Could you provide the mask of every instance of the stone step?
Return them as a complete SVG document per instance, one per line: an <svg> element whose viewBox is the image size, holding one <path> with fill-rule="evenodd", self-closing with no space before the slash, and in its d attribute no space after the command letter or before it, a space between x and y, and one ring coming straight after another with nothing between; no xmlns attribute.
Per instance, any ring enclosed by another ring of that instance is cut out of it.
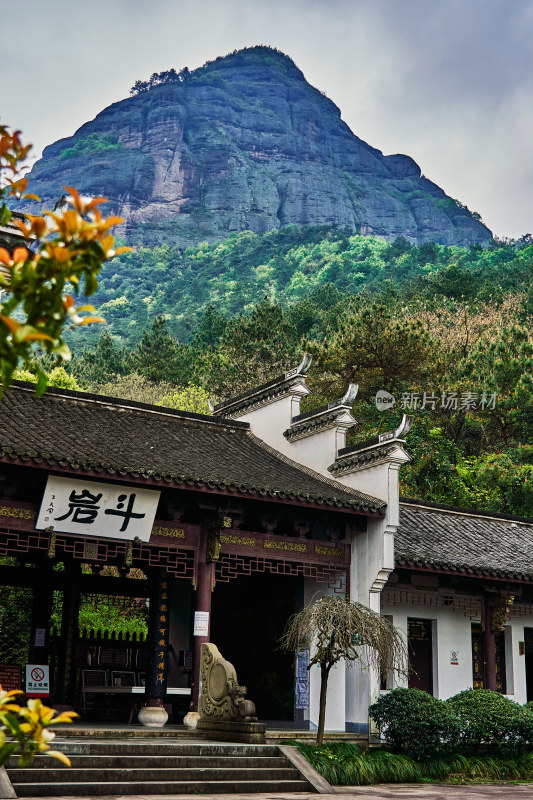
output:
<svg viewBox="0 0 533 800"><path fill-rule="evenodd" d="M167 755L162 760L160 755L143 755L141 759L136 755L69 755L72 768L93 768L98 769L117 768L130 768L140 766L144 768L159 767L163 761L166 768L197 768L208 767L215 762L219 762L224 766L230 766L235 769L247 767L259 769L264 768L284 768L287 764L287 760L282 756L232 756L214 757L210 755ZM24 769L31 770L44 770L49 773L53 770L62 769L60 762L50 757L43 756L35 758L33 762ZM9 772L18 768L18 757L12 757L8 763Z"/></svg>
<svg viewBox="0 0 533 800"><path fill-rule="evenodd" d="M17 797L51 797L55 798L75 796L84 797L133 795L196 794L244 794L294 792L308 792L310 788L306 780L261 781L248 781L239 779L230 781L219 781L151 782L143 783L135 782L115 782L100 781L96 783L27 783L13 784Z"/></svg>
<svg viewBox="0 0 533 800"><path fill-rule="evenodd" d="M21 769L15 757L7 765L8 774L18 797L90 797L130 795L207 794L245 794L312 791L311 786L275 745L257 745L192 741L141 739L122 741L115 739L67 739L59 738L54 741L54 749L62 751L71 758L72 768L67 768L55 759L42 755L35 758L31 765Z"/></svg>
<svg viewBox="0 0 533 800"><path fill-rule="evenodd" d="M237 770L226 766L196 767L174 769L164 766L145 768L141 766L134 768L108 768L104 773L98 768L85 768L41 769L37 768L8 770L12 784L33 783L59 783L63 781L70 783L95 783L100 778L105 777L106 782L137 782L141 783L156 782L160 783L164 782L231 781L236 780L274 782L293 779L299 775L296 769L290 767L257 769L249 767L242 767Z"/></svg>
<svg viewBox="0 0 533 800"><path fill-rule="evenodd" d="M60 738L113 739L119 737L123 739L163 739L167 738L180 739L200 738L194 730L186 729L182 724L151 729L140 725L116 725L104 727L97 724L84 726L76 724L72 725L61 725L54 728Z"/></svg>
<svg viewBox="0 0 533 800"><path fill-rule="evenodd" d="M236 756L246 757L251 756L279 756L279 751L276 745L223 744L203 742L194 743L139 741L130 742L112 741L86 741L62 740L57 737L54 741L54 749L62 752L69 756L74 755L116 755L120 754L142 756L155 755L168 756L166 755L215 756L227 757Z"/></svg>
<svg viewBox="0 0 533 800"><path fill-rule="evenodd" d="M89 753L105 752L111 749L120 749L133 753L148 752L152 751L166 753L171 751L183 753L229 753L233 752L238 755L256 753L264 755L271 755L277 752L277 744L242 744L238 742L218 742L202 740L191 742L180 740L170 741L144 740L124 741L118 736L113 739L89 739L83 740L67 739L57 736L54 740L54 749L60 749L55 745L60 745L65 752L74 748L76 752L81 751Z"/></svg>

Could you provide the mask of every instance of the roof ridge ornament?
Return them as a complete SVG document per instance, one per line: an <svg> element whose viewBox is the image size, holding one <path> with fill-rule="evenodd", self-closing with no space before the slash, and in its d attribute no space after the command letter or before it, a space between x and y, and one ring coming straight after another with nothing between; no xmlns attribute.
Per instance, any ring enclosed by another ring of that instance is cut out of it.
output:
<svg viewBox="0 0 533 800"><path fill-rule="evenodd" d="M312 356L308 353L304 353L303 357L300 363L297 367L290 370L285 373L284 378L287 379L299 375L306 376L310 368L312 361Z"/></svg>
<svg viewBox="0 0 533 800"><path fill-rule="evenodd" d="M403 439L408 434L411 429L413 424L414 418L405 414L403 414L401 423L398 427L394 432L394 438Z"/></svg>
<svg viewBox="0 0 533 800"><path fill-rule="evenodd" d="M359 385L353 383L349 383L348 389L344 395L339 402L340 405L352 406L358 393Z"/></svg>
<svg viewBox="0 0 533 800"><path fill-rule="evenodd" d="M412 426L414 418L407 415L403 414L400 424L394 431L388 431L378 435L378 443L381 443L385 441L399 439L404 439L409 432Z"/></svg>

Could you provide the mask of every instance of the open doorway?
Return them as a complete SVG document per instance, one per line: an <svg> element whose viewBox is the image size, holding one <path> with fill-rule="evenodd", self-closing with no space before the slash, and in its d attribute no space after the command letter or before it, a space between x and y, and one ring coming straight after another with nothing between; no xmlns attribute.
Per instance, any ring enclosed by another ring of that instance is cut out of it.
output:
<svg viewBox="0 0 533 800"><path fill-rule="evenodd" d="M433 695L433 652L432 629L432 621L427 619L420 619L408 618L409 682L409 688L418 688Z"/></svg>
<svg viewBox="0 0 533 800"><path fill-rule="evenodd" d="M294 656L281 650L279 640L289 617L295 612L298 578L267 574L242 575L228 583L217 583L213 597L211 640L220 650L224 658L231 662L235 668L239 682L248 688L248 697L256 703L258 718L273 720L294 720Z"/></svg>
<svg viewBox="0 0 533 800"><path fill-rule="evenodd" d="M526 684L527 698L527 702L533 701L533 628L524 628L525 661Z"/></svg>

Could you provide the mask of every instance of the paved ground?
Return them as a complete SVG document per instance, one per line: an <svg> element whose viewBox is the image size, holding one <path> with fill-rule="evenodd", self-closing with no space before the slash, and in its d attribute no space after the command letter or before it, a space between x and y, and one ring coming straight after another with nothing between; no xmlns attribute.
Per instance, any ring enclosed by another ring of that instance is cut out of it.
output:
<svg viewBox="0 0 533 800"><path fill-rule="evenodd" d="M533 800L533 783L516 785L508 784L475 785L459 786L436 784L377 785L369 787L339 787L338 793L333 794L289 793L239 794L166 795L160 796L149 795L119 796L108 797L96 796L61 798L61 800L132 800L132 796L139 800L196 800L200 797L204 800L337 800L341 797L359 800L501 800ZM38 800L29 797L25 800Z"/></svg>

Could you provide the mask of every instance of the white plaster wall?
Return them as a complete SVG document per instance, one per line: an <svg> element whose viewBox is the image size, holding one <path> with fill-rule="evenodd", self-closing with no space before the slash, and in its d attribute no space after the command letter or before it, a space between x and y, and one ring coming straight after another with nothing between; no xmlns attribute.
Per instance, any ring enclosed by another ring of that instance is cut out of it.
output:
<svg viewBox="0 0 533 800"><path fill-rule="evenodd" d="M336 477L335 479L349 487L370 495L386 502L389 502L389 463L382 463Z"/></svg>
<svg viewBox="0 0 533 800"><path fill-rule="evenodd" d="M289 449L287 454L296 461L307 466L331 479L332 475L328 472L328 468L335 460L337 452L337 447L343 447L345 440L345 430L341 430L340 443L339 442L339 428L336 427L328 429L289 443Z"/></svg>
<svg viewBox="0 0 533 800"><path fill-rule="evenodd" d="M369 670L362 668L357 662L346 668L345 677L345 704L346 730L352 732L367 733L369 724L368 707L377 697L378 682L377 676L371 675Z"/></svg>
<svg viewBox="0 0 533 800"><path fill-rule="evenodd" d="M410 460L403 449L397 448L395 457L389 459L385 462L335 477L339 482L356 490L369 494L390 504L393 503L395 508L399 509L399 467Z"/></svg>
<svg viewBox="0 0 533 800"><path fill-rule="evenodd" d="M508 696L512 699L521 704L527 703L527 694L525 664L525 655L520 655L519 650L519 643L524 641L524 628L533 628L533 616L524 616L517 618L511 618L508 625L509 634L506 640L507 648L507 658ZM510 669L510 665L512 670L512 686L509 685ZM533 687L529 687L531 692Z"/></svg>
<svg viewBox="0 0 533 800"><path fill-rule="evenodd" d="M232 415L232 418L242 422L248 422L251 426L252 433L274 448L289 456L290 445L282 433L290 426L293 413L298 413L300 397L286 396L276 401L241 415ZM295 410L294 400L297 400L297 410Z"/></svg>
<svg viewBox="0 0 533 800"><path fill-rule="evenodd" d="M345 677L346 667L344 662L340 662L332 668L329 675L327 697L325 731L345 731ZM311 722L311 729L316 729L318 725L321 676L319 666L313 666L309 672L309 691L310 705L303 717ZM304 604L308 604L318 592L329 594L334 593L324 584L320 584L313 580L305 578L304 587Z"/></svg>
<svg viewBox="0 0 533 800"><path fill-rule="evenodd" d="M382 606L382 612L391 618L393 623L407 640L407 617L433 620L433 694L441 699L446 699L465 689L472 688L472 673L471 628L472 620L447 608L437 608L413 605L397 606ZM459 666L451 665L450 654L452 650L459 650ZM408 685L406 682L401 684L396 680L394 685Z"/></svg>
<svg viewBox="0 0 533 800"><path fill-rule="evenodd" d="M407 639L407 618L431 619L434 623L433 630L435 641L433 664L434 668L434 694L441 699L446 699L463 690L472 688L471 623L480 621L465 617L447 608L433 608L425 606L408 605L404 606L388 606L384 605L381 612L392 618L393 623ZM527 692L525 666L525 656L519 653L519 643L524 641L524 627L533 628L533 615L510 619L505 629L507 686L507 697L523 705L527 700ZM450 650L459 650L459 666L450 665ZM395 685L402 685L396 681Z"/></svg>

